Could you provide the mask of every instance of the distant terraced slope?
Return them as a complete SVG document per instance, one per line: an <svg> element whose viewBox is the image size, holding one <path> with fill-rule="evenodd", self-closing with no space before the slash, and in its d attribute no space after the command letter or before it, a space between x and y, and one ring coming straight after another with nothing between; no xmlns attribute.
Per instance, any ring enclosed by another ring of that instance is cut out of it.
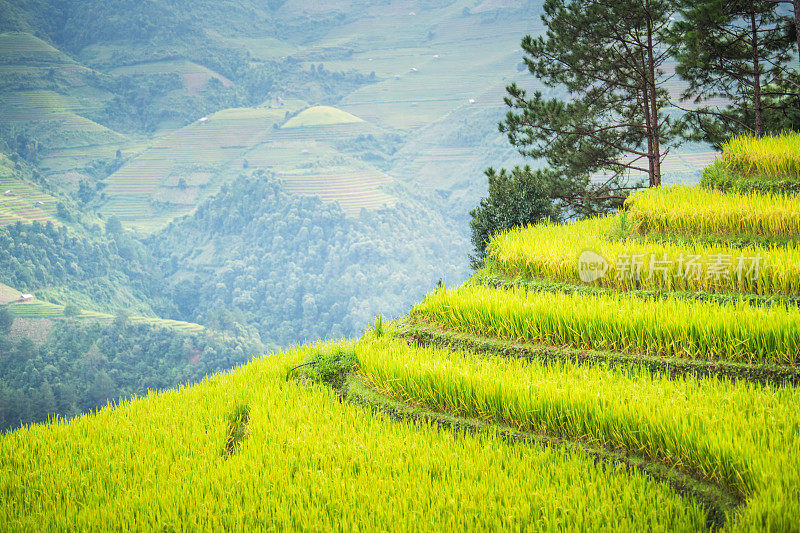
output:
<svg viewBox="0 0 800 533"><path fill-rule="evenodd" d="M165 60L118 67L113 69L109 72L114 75L159 74L166 74L175 73L180 76L188 93L194 96L203 90L211 79L217 79L226 87L234 85L229 79L208 68L188 60Z"/></svg>
<svg viewBox="0 0 800 533"><path fill-rule="evenodd" d="M28 128L49 149L73 148L121 142L124 137L80 115L100 109L112 98L111 94L98 87L93 79L94 73L43 41L27 33L0 33L0 122ZM55 126L57 131L48 133Z"/></svg>
<svg viewBox="0 0 800 533"><path fill-rule="evenodd" d="M316 106L305 110L288 120L282 127L283 129L321 126L338 124L357 123L364 122L363 120L345 111L329 106Z"/></svg>
<svg viewBox="0 0 800 533"><path fill-rule="evenodd" d="M391 178L370 165L336 150L335 144L341 140L379 131L375 127L350 114L331 107L310 107L285 122L286 112L296 112L306 106L303 102L291 101L278 108L270 107L227 109L157 139L154 144L106 179L105 198L101 211L105 216L115 215L127 226L146 232L158 229L177 216L188 213L204 199L218 192L221 186L242 174L261 169L269 171L286 182L287 190L296 194L318 196L327 201L338 202L348 214L357 214L362 208L371 209L394 204L396 200L381 187L392 182Z"/></svg>
<svg viewBox="0 0 800 533"><path fill-rule="evenodd" d="M24 303L13 303L8 306L11 315L17 319L29 320L34 319L46 319L57 320L67 318L64 312L65 306L39 300ZM188 332L201 332L205 330L203 326L188 322L152 317L134 316L129 318L132 323L158 325L165 327L169 327ZM70 318L74 319L89 320L110 321L114 319L114 315L88 310L81 310L80 314ZM3 294L14 296L15 290L0 284L0 305L2 305Z"/></svg>
<svg viewBox="0 0 800 533"><path fill-rule="evenodd" d="M14 223L18 221L26 222L51 220L56 211L56 199L43 192L32 184L20 178L14 168L13 162L4 155L0 153L0 226Z"/></svg>

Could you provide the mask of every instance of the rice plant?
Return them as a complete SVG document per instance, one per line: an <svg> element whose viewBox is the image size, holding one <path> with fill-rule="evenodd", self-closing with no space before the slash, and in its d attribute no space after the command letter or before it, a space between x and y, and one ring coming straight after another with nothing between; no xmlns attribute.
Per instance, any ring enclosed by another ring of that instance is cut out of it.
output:
<svg viewBox="0 0 800 533"><path fill-rule="evenodd" d="M394 397L440 411L499 422L538 433L634 452L659 462L696 473L702 477L729 486L745 498L744 507L728 525L731 530L793 531L800 522L800 500L797 496L800 483L800 390L793 387L763 387L749 383L698 379L691 376L676 380L632 370L622 371L604 368L478 356L467 352L449 352L435 348L413 348L403 341L363 338L355 347L361 375L375 388Z"/></svg>
<svg viewBox="0 0 800 533"><path fill-rule="evenodd" d="M743 302L721 304L680 299L645 300L625 294L610 295L604 294L529 293L523 289L494 289L483 286L467 286L455 291L438 291L430 295L410 312L411 319L426 321L467 333L549 345L613 351L629 353L768 364L800 364L800 308L777 305L772 307L753 307Z"/></svg>
<svg viewBox="0 0 800 533"><path fill-rule="evenodd" d="M800 133L791 133L787 132L778 135L761 137L746 135L735 136L722 145L723 154L721 158L724 165L731 171L747 175L762 175L792 178L800 178Z"/></svg>
<svg viewBox="0 0 800 533"><path fill-rule="evenodd" d="M4 530L50 531L63 530L331 531L604 530L703 530L705 513L697 502L676 495L668 486L638 473L606 467L582 452L552 449L526 443L510 444L494 433L473 436L436 427L420 422L398 423L359 406L340 403L331 389L285 380L286 370L311 358L322 347L310 347L259 360L226 375L217 375L196 386L150 395L67 422L59 420L0 435L0 523ZM245 436L227 453L220 453L231 440L231 420L247 426L234 429Z"/></svg>
<svg viewBox="0 0 800 533"><path fill-rule="evenodd" d="M625 290L656 289L670 291L704 291L717 293L774 294L793 296L800 295L800 246L790 243L785 246L751 246L740 248L697 241L683 243L642 241L635 239L608 239L609 232L617 221L615 216L580 221L570 224L541 224L506 231L495 236L489 246L488 266L510 277L532 278L578 284L587 283L597 286ZM584 253L602 264L603 270L599 277L587 279L582 274Z"/></svg>
<svg viewBox="0 0 800 533"><path fill-rule="evenodd" d="M800 236L800 195L736 194L687 186L675 185L661 188L646 189L631 196L626 202L628 209L628 220L639 233L644 234L651 232L697 235L720 235Z"/></svg>

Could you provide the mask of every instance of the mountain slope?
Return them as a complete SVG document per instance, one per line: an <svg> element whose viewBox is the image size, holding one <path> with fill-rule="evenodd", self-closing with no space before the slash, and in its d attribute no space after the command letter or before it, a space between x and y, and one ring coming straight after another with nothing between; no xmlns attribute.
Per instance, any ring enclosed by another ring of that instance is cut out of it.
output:
<svg viewBox="0 0 800 533"><path fill-rule="evenodd" d="M413 303L413 299L431 288L453 268L460 258L433 237L442 221L419 204L409 202L392 209L365 211L357 216L347 216L336 205L324 204L317 198L299 198L290 194L282 183L264 175L257 174L250 178L240 178L216 197L202 204L194 214L176 222L151 237L149 242L154 254L162 263L177 292L177 304L185 319L202 322L216 309L238 309L256 325L265 343L283 347L300 339L312 340L356 335L376 314L397 315ZM453 233L448 240L455 241L458 237Z"/></svg>

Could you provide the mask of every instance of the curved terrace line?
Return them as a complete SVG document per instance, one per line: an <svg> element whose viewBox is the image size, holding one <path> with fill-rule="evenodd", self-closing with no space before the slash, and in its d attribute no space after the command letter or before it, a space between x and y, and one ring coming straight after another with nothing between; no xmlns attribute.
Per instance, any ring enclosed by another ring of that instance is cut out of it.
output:
<svg viewBox="0 0 800 533"><path fill-rule="evenodd" d="M362 377L352 373L342 386L336 391L338 396L352 403L363 405L377 412L382 412L399 421L420 420L450 430L477 433L494 431L509 441L556 447L568 450L579 451L606 463L625 466L627 472L636 471L668 484L677 494L696 499L707 509L706 524L710 531L722 530L728 520L746 500L740 495L729 491L726 487L693 476L664 464L646 459L631 452L624 453L604 447L547 435L524 431L500 424L475 418L461 417L431 410L422 405L409 404L371 388Z"/></svg>

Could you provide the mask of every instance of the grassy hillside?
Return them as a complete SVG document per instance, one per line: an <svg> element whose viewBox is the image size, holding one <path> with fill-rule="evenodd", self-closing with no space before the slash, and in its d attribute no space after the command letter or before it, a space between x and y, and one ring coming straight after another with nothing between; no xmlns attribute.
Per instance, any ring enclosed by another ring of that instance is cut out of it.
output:
<svg viewBox="0 0 800 533"><path fill-rule="evenodd" d="M800 519L800 456L796 444L800 436L800 318L796 299L795 244L799 207L795 196L744 196L705 190L666 188L633 195L627 213L559 227L547 224L505 232L492 242L486 268L461 288L434 290L404 318L389 324L380 317L358 340L307 346L263 358L192 387L149 395L73 420L27 427L0 437L0 460L13 466L2 480L0 514L14 527L116 527L135 515L138 524L216 528L297 527L403 530L473 528L523 529L792 531ZM719 258L762 255L765 261L740 271ZM748 201L760 206L744 218L740 213Z"/></svg>

